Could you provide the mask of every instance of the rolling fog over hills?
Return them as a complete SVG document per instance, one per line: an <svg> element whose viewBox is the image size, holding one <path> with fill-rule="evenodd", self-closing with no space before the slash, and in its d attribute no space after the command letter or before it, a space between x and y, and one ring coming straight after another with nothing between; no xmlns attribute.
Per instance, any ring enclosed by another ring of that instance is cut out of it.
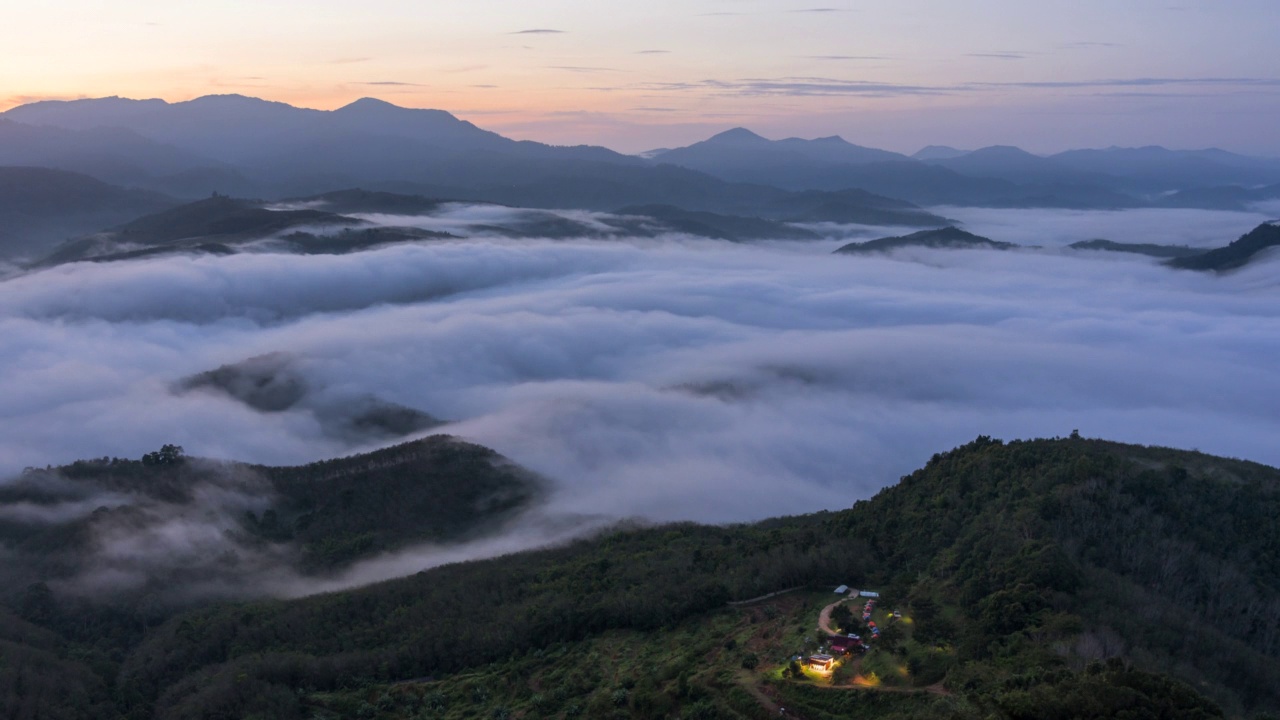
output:
<svg viewBox="0 0 1280 720"><path fill-rule="evenodd" d="M846 226L829 240L736 244L668 234L654 239L589 240L479 237L396 244L338 256L259 252L236 255L183 255L104 263L73 263L0 282L0 329L4 334L0 465L6 473L83 457L134 456L172 442L197 455L271 464L300 463L372 446L367 436L334 433L314 408L367 396L450 422L440 429L484 445L551 479L554 508L561 512L724 522L843 506L882 487L933 453L983 431L1012 437L1065 435L1073 429L1125 441L1183 446L1275 464L1279 424L1271 400L1280 390L1269 363L1279 349L1277 259L1268 255L1226 276L1175 271L1145 257L1065 251L1068 243L1097 237L1205 247L1226 244L1267 216L1244 213L1142 210L1114 212L972 210L960 213L974 232L1041 250L905 250L882 257L829 257L842 240L904 234L899 229ZM183 378L284 350L294 358L292 372L314 392L307 403L267 411L222 393L174 391ZM440 217L363 215L365 221L435 228L515 211L453 209Z"/></svg>
<svg viewBox="0 0 1280 720"><path fill-rule="evenodd" d="M1280 231L1280 4L1273 0L803 2L798 0L172 3L64 0L13 7L0 50L0 511L0 720L1261 720L1280 718Z"/></svg>

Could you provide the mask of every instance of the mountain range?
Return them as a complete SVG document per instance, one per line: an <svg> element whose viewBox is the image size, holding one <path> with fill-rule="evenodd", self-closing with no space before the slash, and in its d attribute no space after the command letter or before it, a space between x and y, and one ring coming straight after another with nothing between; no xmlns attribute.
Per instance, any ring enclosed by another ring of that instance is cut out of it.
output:
<svg viewBox="0 0 1280 720"><path fill-rule="evenodd" d="M180 102L110 98L29 103L0 113L0 165L31 165L81 172L103 181L188 198L214 193L273 199L314 194L352 187L533 207L610 210L631 205L669 204L686 210L745 215L785 197L782 191L863 191L923 205L966 205L1113 208L1169 205L1232 208L1280 196L1280 160L1247 157L1219 150L1177 151L1154 147L1070 151L1043 158L1012 147L990 147L968 152L933 145L912 156L852 144L839 137L770 140L738 127L692 145L631 156L594 146L557 146L509 139L440 110L407 109L368 97L332 111L310 110L238 95L221 95Z"/></svg>
<svg viewBox="0 0 1280 720"><path fill-rule="evenodd" d="M1271 188L1280 178L1280 161L1243 156L1219 150L1175 151L1157 147L1067 151L1044 158L1010 146L995 146L969 151L930 145L911 157L855 145L839 138L769 140L739 127L692 145L649 154L650 159L702 171L727 180L775 184L783 187L827 189L858 187L924 205L978 205L1011 207L1119 208L1147 206L1207 207L1217 209L1241 209L1249 203L1280 197L1280 188Z"/></svg>

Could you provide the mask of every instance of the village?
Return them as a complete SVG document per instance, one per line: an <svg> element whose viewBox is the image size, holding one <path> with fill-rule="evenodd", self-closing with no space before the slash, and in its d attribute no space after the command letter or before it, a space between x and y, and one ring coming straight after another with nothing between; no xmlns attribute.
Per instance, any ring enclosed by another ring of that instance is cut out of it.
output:
<svg viewBox="0 0 1280 720"><path fill-rule="evenodd" d="M868 650L872 642L879 639L881 630L873 618L880 595L875 591L851 589L845 584L835 589L837 595L848 596L824 608L820 615L817 630L821 637L825 637L817 653L809 655L804 664L808 671L824 679L830 679L838 668L852 662ZM852 621L853 614L846 606L856 600L865 600L861 610L861 625ZM891 622L902 619L901 611L895 610L887 616ZM865 627L866 638L849 630L856 627ZM862 685L874 684L869 679L862 678ZM798 655L792 661L799 661Z"/></svg>
<svg viewBox="0 0 1280 720"><path fill-rule="evenodd" d="M885 603L879 592L840 584L833 592L838 598L831 602L822 601L816 624L811 631L798 638L801 648L780 659L780 663L765 672L765 678L777 682L806 684L829 689L862 689L898 692L922 692L945 693L917 657L946 654L945 650L915 642L913 638L914 620L900 609ZM812 608L817 606L815 594L812 590L803 593L811 598L805 604Z"/></svg>

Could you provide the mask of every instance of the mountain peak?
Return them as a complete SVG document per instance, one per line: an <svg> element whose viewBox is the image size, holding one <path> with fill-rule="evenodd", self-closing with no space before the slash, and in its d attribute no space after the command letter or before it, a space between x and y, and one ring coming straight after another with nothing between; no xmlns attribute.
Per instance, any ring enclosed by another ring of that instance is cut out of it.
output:
<svg viewBox="0 0 1280 720"><path fill-rule="evenodd" d="M769 142L765 138L743 127L737 127L717 134L708 139L707 142Z"/></svg>
<svg viewBox="0 0 1280 720"><path fill-rule="evenodd" d="M914 153L911 157L920 160L940 160L953 159L968 154L968 150L961 150L950 146L940 145L929 145Z"/></svg>
<svg viewBox="0 0 1280 720"><path fill-rule="evenodd" d="M356 110L389 109L387 108L404 109L389 102L377 98L369 97L362 97L340 108L339 111Z"/></svg>

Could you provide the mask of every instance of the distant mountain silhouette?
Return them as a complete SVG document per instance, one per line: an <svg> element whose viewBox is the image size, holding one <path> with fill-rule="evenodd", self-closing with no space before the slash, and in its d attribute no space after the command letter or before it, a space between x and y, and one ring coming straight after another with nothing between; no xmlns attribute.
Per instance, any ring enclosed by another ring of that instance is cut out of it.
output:
<svg viewBox="0 0 1280 720"><path fill-rule="evenodd" d="M147 138L130 129L118 127L93 127L85 129L68 129L60 127L24 124L7 119L7 112L0 119L0 165L42 167L78 172L108 183L141 188L177 195L194 184L201 195L207 195L214 189L230 192L243 192L253 185L234 168L188 151ZM209 183L200 181L202 175ZM206 189L206 184L216 185Z"/></svg>
<svg viewBox="0 0 1280 720"><path fill-rule="evenodd" d="M1140 192L1160 192L1226 185L1256 186L1280 183L1280 160L1248 157L1216 149L1185 151L1149 146L1140 148L1118 148L1075 150L1053 155L1049 159L1078 171L1107 175L1121 179L1122 183L1113 187Z"/></svg>
<svg viewBox="0 0 1280 720"><path fill-rule="evenodd" d="M891 251L898 249L914 247L953 249L967 249L971 248L1005 250L1016 248L1016 244L992 240L952 226L938 229L920 231L903 236L887 237L865 242L850 243L839 248L833 252L840 254L866 254Z"/></svg>
<svg viewBox="0 0 1280 720"><path fill-rule="evenodd" d="M1171 193L1161 198L1160 204L1168 207L1181 208L1191 207L1196 208L1242 211L1248 209L1254 204L1270 200L1280 199L1280 183L1258 188L1247 188L1236 185L1204 187Z"/></svg>
<svg viewBox="0 0 1280 720"><path fill-rule="evenodd" d="M855 145L835 136L810 140L791 138L775 141L768 140L744 128L734 128L689 146L664 152L653 156L653 160L718 174L740 163L785 165L799 162L817 165L852 164L907 160L906 155Z"/></svg>
<svg viewBox="0 0 1280 720"><path fill-rule="evenodd" d="M122 261L175 253L224 254L265 251L304 254L343 254L395 243L428 241L473 236L550 239L652 237L675 233L739 242L770 239L789 240L819 239L821 234L796 224L820 221L883 224L909 219L932 226L946 221L904 203L858 191L788 193L771 188L751 188L760 192L761 209L785 219L767 219L754 215L731 215L658 204L629 206L585 220L567 212L494 205L491 217L469 221L448 217L448 213L473 203L396 193L351 189L277 202L215 196L151 214L111 229L68 240L31 266L39 268L80 261ZM404 226L377 224L361 216L376 215L431 217L444 212L447 231L422 228L422 220L406 222Z"/></svg>
<svg viewBox="0 0 1280 720"><path fill-rule="evenodd" d="M928 145L910 156L914 159L923 161L934 160L953 159L964 155L971 151L957 149L949 146L937 145Z"/></svg>
<svg viewBox="0 0 1280 720"><path fill-rule="evenodd" d="M1222 272L1243 267L1255 259L1260 253L1280 245L1280 224L1273 222L1263 224L1228 245L1195 255L1175 258L1167 262L1172 267L1183 269Z"/></svg>
<svg viewBox="0 0 1280 720"><path fill-rule="evenodd" d="M692 211L768 219L844 222L849 218L866 218L858 221L921 226L939 225L942 220L909 204L874 195L828 197L831 214L797 213L794 206L812 203L768 184L737 184L702 173L590 146L562 147L508 139L438 110L407 109L368 97L333 111L308 110L237 95L221 95L175 103L115 98L31 103L0 114L14 134L34 133L78 139L69 152L52 152L57 142L45 142L47 153L29 153L31 164L72 165L90 174L128 175L115 166L102 171L99 157L136 154L157 159L132 174L135 184L166 188L184 196L207 196L211 191L271 198L309 196L350 187L540 208L580 208L606 211L631 205L671 205ZM834 137L816 141L782 140L786 154L809 161L832 154L870 159L901 156L854 146ZM115 133L128 138L135 149L125 152L119 144L97 136ZM863 199L870 203L863 213L850 204ZM0 132L0 158L8 150Z"/></svg>
<svg viewBox="0 0 1280 720"><path fill-rule="evenodd" d="M751 217L733 216L697 211L690 211L670 205L649 205L621 208L616 213L620 215L636 215L652 218L672 231L710 238L736 241L770 239L790 239L803 240L818 239L820 235L812 231L780 222Z"/></svg>
<svg viewBox="0 0 1280 720"><path fill-rule="evenodd" d="M112 98L31 103L0 113L0 163L50 167L81 172L105 181L196 199L212 192L274 199L313 195L351 187L533 207L607 210L632 205L672 205L691 211L787 220L774 209L787 201L784 191L863 191L920 205L977 205L1003 207L1115 208L1223 202L1218 197L1190 192L1199 188L1234 185L1246 188L1280 183L1280 161L1249 158L1220 151L1182 152L1153 148L1074 151L1046 158L1004 146L966 152L938 146L922 149L917 158L853 144L839 137L769 140L741 127L692 145L635 156L591 146L563 147L506 138L440 110L404 108L368 97L333 111L306 109L239 95L215 95L182 102ZM887 223L924 225L938 224L917 209Z"/></svg>
<svg viewBox="0 0 1280 720"><path fill-rule="evenodd" d="M265 209L261 202L216 196L142 217L112 230L75 239L65 243L39 262L37 266L49 266L82 260L126 259L165 252L192 251L226 253L237 243L256 240L300 226L353 227L363 225L362 221L332 213L311 209L276 211Z"/></svg>
<svg viewBox="0 0 1280 720"><path fill-rule="evenodd" d="M927 161L932 164L950 169L961 174L975 177L1001 179L1022 185L1047 184L1105 185L1106 178L1094 173L1077 170L1048 158L1041 157L1012 146L990 146L954 157Z"/></svg>
<svg viewBox="0 0 1280 720"><path fill-rule="evenodd" d="M45 168L21 167L0 167L0 259L45 255L61 241L175 205L177 201L159 194L113 186L82 174Z"/></svg>
<svg viewBox="0 0 1280 720"><path fill-rule="evenodd" d="M1125 208L1146 206L1217 207L1221 200L1194 191L1212 185L1235 184L1246 186L1280 182L1280 161L1241 156L1221 151L1173 151L1157 148L1074 151L1043 158L1011 146L993 146L969 152L943 146L928 146L910 158L849 144L840 139L771 141L740 127L689 146L652 154L653 161L693 168L730 181L772 184L791 189L828 189L859 188L925 205L977 205L999 207Z"/></svg>
<svg viewBox="0 0 1280 720"><path fill-rule="evenodd" d="M1102 251L1138 254L1161 258L1170 258L1183 257L1200 254L1203 250L1182 245L1163 245L1147 243L1125 243L1102 239L1094 239L1072 243L1067 247L1078 250Z"/></svg>

